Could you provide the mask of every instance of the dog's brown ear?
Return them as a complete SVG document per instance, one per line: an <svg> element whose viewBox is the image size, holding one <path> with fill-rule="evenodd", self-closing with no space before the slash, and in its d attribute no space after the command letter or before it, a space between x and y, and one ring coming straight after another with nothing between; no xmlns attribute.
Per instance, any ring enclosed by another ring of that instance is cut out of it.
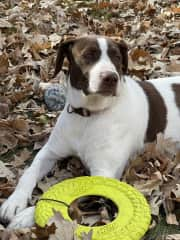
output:
<svg viewBox="0 0 180 240"><path fill-rule="evenodd" d="M122 56L122 68L123 74L126 74L128 69L128 45L122 40L121 39L119 43L118 41L118 45Z"/></svg>
<svg viewBox="0 0 180 240"><path fill-rule="evenodd" d="M55 66L54 78L58 73L59 73L62 68L63 62L64 62L64 58L67 57L69 60L69 57L72 45L73 45L76 40L74 39L69 39L71 40L67 40L60 43L58 48L56 61Z"/></svg>

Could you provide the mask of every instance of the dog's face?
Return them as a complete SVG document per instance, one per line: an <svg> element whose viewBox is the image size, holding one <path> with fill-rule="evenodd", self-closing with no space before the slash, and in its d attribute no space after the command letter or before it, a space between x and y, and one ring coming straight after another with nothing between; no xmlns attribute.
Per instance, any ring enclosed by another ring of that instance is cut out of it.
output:
<svg viewBox="0 0 180 240"><path fill-rule="evenodd" d="M85 98L86 96L86 101L95 98L97 102L98 99L111 98L118 95L118 86L122 80L123 82L122 75L126 73L127 69L128 60L127 53L127 46L122 40L118 43L108 38L104 37L93 36L89 36L63 42L60 46L57 54L56 64L55 75L61 70L64 58L66 57L69 61L69 65L70 83L72 91L76 93L76 98L78 97L78 93Z"/></svg>

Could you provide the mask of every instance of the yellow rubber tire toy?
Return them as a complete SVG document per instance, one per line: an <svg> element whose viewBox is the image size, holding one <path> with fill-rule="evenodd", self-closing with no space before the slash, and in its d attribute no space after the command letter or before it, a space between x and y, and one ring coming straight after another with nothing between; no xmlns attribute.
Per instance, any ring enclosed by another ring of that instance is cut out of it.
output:
<svg viewBox="0 0 180 240"><path fill-rule="evenodd" d="M39 201L36 206L35 215L35 221L39 226L44 227L48 221L53 215L53 209L60 211L63 217L68 220L72 220L68 213L68 207L74 200L79 198L83 196L87 196L92 195L101 196L111 200L117 206L118 210L116 218L111 222L106 225L100 226L91 227L78 224L78 227L76 232L79 237L82 232L88 232L93 228L93 240L140 240L147 230L150 223L151 218L149 205L143 195L131 186L123 182L114 179L96 176L92 177L85 176L66 180L55 185L49 188L49 190L42 195L41 199L51 199L64 202L68 205L63 204L53 201Z"/></svg>

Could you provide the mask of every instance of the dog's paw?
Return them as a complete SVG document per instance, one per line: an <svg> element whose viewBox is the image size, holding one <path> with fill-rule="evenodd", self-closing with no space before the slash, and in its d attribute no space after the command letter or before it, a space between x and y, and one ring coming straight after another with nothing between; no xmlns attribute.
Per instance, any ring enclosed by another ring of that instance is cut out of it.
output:
<svg viewBox="0 0 180 240"><path fill-rule="evenodd" d="M7 224L15 215L21 211L27 206L28 198L23 192L14 192L2 205L0 209L0 221L3 223Z"/></svg>
<svg viewBox="0 0 180 240"><path fill-rule="evenodd" d="M9 225L8 226L9 229L17 229L22 228L31 227L35 224L34 217L35 207L33 206L34 207L29 207L25 209L12 218L12 219Z"/></svg>

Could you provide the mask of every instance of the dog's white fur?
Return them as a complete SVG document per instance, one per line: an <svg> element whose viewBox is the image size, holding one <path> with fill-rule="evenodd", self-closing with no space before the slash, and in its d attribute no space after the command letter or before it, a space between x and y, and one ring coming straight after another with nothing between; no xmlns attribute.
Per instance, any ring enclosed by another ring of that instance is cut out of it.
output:
<svg viewBox="0 0 180 240"><path fill-rule="evenodd" d="M119 81L117 88L117 97L110 96L104 97L95 93L87 96L82 91L72 88L69 81L68 84L67 103L63 111L60 115L48 141L36 156L33 162L20 179L15 191L1 207L0 212L0 217L11 220L9 227L14 228L30 226L34 223L33 217L34 211L34 207L29 208L22 211L27 205L28 199L30 199L34 188L39 180L48 173L58 159L61 159L69 155L76 155L80 157L82 161L89 169L91 175L98 175L116 178L120 178L130 156L139 150L143 147L149 117L147 96L137 82L128 77L124 76L125 81ZM150 81L161 94L165 102L167 109L167 126L165 130L165 137L172 137L175 141L180 141L180 112L176 105L174 95L170 85L173 83L180 83L180 77L163 78ZM100 59L92 68L90 74L90 91L96 92L100 83L99 75L104 69L109 71L116 72L115 68L107 54L107 41L103 38L99 38L98 41L102 54ZM68 103L75 107L83 107L93 111L99 111L88 117L83 117L77 114L70 114L66 111Z"/></svg>

